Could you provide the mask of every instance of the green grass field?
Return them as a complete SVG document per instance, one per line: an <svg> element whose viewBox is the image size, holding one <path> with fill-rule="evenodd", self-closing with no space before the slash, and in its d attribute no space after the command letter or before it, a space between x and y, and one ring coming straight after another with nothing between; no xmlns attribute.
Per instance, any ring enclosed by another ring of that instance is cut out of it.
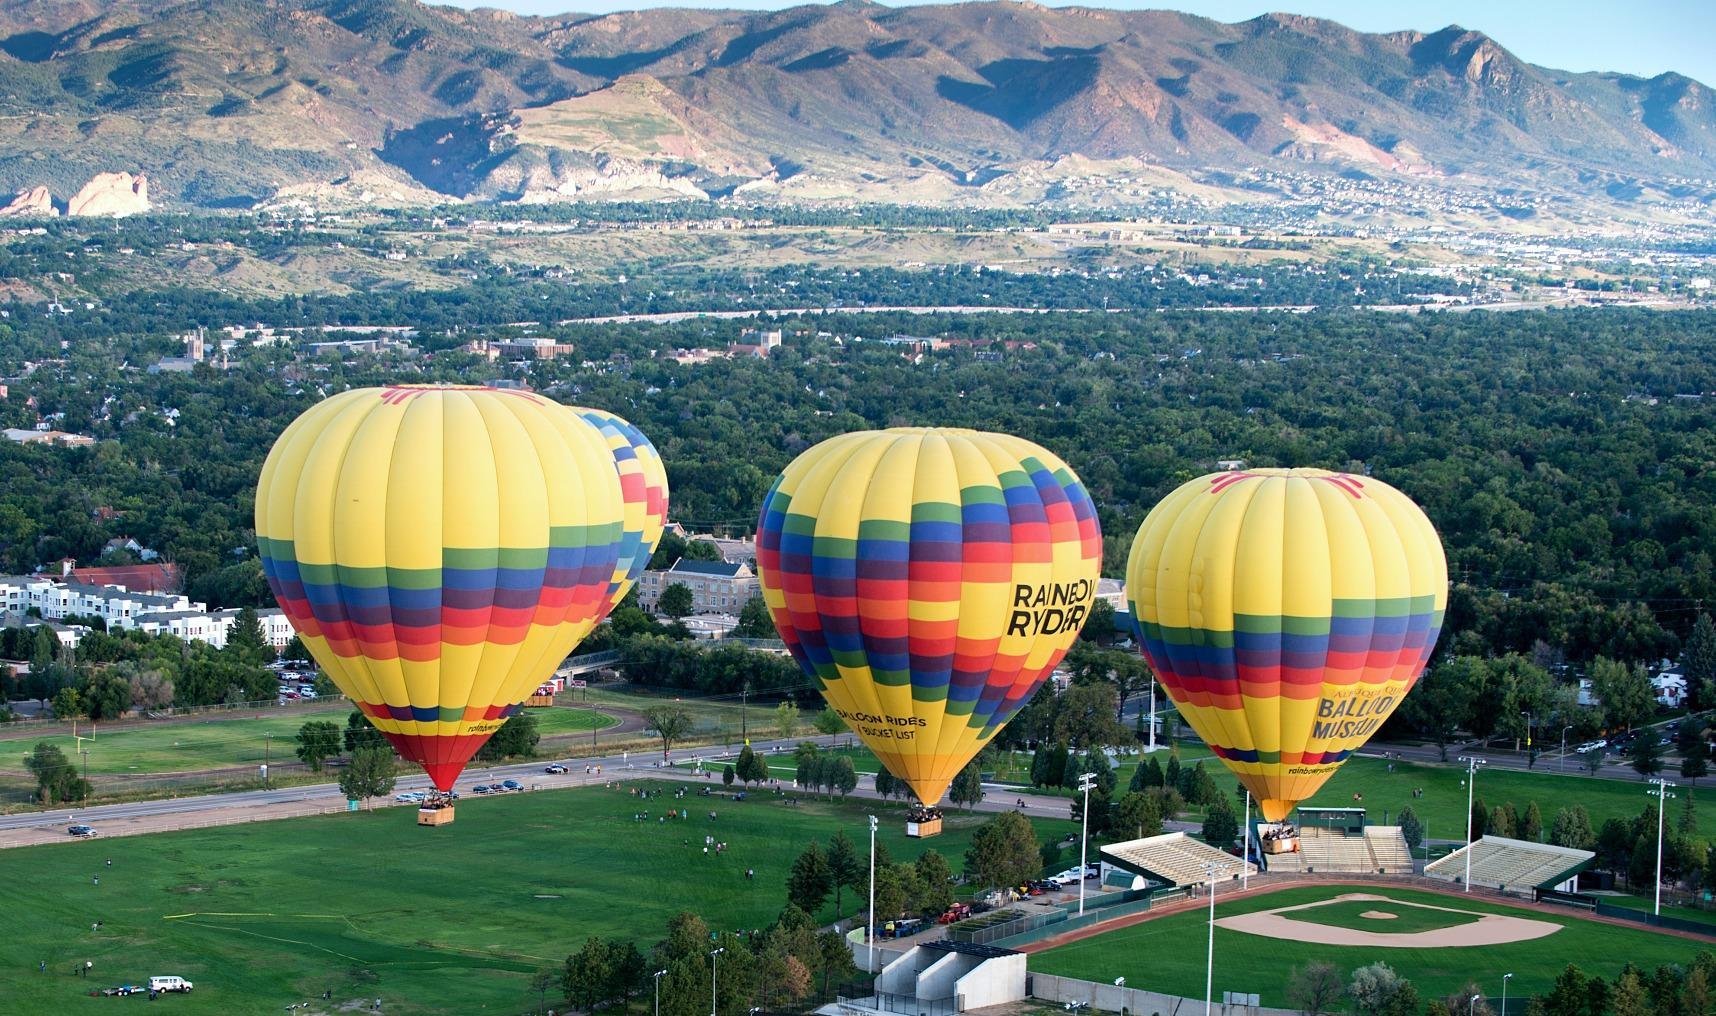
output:
<svg viewBox="0 0 1716 1016"><path fill-rule="evenodd" d="M88 771L93 775L141 775L183 773L261 763L268 757L276 761L293 761L296 731L307 721L330 721L343 728L353 708L349 702L340 701L325 708L298 709L288 713L256 713L237 718L227 716L157 721L146 725L96 729L95 737L83 742L88 751ZM582 732L614 725L614 718L590 709L557 707L531 710L544 736ZM69 758L79 762L78 745L65 725L43 735L0 742L6 753L0 769L23 771L23 758L38 741L45 740L61 748Z"/></svg>
<svg viewBox="0 0 1716 1016"><path fill-rule="evenodd" d="M1412 981L1426 998L1442 997L1473 981L1481 985L1500 985L1502 973L1515 973L1511 988L1518 997L1546 992L1557 974L1569 963L1605 977L1614 977L1628 961L1648 970L1662 963L1687 963L1701 947L1683 938L1562 916L1392 887L1378 891L1398 901L1523 917L1560 924L1561 930L1542 938L1513 944L1462 948L1388 948L1309 945L1219 928L1215 932L1215 990L1258 992L1265 1006L1286 1006L1285 988L1294 967L1312 961L1333 962L1345 976L1358 967L1381 960ZM1102 981L1125 975L1130 985L1201 999L1205 982L1207 915L1200 909L1142 923L1030 956L1032 970ZM1303 887L1222 904L1217 897L1217 917L1308 903L1355 891L1350 887Z"/></svg>
<svg viewBox="0 0 1716 1016"><path fill-rule="evenodd" d="M1479 918L1477 914L1419 906L1391 897L1391 901L1336 901L1312 908L1292 911L1282 916L1294 921L1387 934L1408 934L1454 927L1476 922ZM1383 919L1367 916L1376 913L1392 914L1393 918Z"/></svg>
<svg viewBox="0 0 1716 1016"><path fill-rule="evenodd" d="M6 983L0 1010L19 1013L107 1011L120 1002L82 998L86 989L173 973L195 981L195 994L166 1000L180 1013L276 1013L286 1004L333 991L336 999L383 997L387 1013L519 1012L536 1000L525 984L534 971L556 967L590 935L622 936L647 949L662 937L667 918L679 910L697 911L719 930L765 927L782 909L789 864L806 843L844 829L862 845L870 811L884 817L878 841L899 861L936 847L958 868L980 817L949 816L947 834L929 841L907 840L900 806L812 801L790 808L771 793L752 793L742 802L698 797L694 785L682 801L671 798L677 783L659 783L662 795L643 802L623 789L587 788L462 801L455 824L436 830L415 827L415 811L402 808L5 851L6 869L29 877L9 880L5 910L10 933L0 938L0 967ZM1041 836L1058 838L1073 830L1071 822L1037 822ZM669 824L653 820L671 808L688 807L694 818ZM724 855L702 853L706 833L730 844ZM94 962L94 979L86 983L68 973L86 959ZM647 807L653 821L638 823L632 817Z"/></svg>

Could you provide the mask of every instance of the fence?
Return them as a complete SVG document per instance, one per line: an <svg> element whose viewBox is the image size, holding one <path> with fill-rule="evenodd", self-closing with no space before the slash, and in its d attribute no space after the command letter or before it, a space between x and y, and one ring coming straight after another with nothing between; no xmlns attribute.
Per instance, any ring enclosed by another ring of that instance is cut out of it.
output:
<svg viewBox="0 0 1716 1016"><path fill-rule="evenodd" d="M1204 1005L1203 999L1190 999L1137 988L1041 973L1031 973L1027 983L1027 992L1032 998L1063 1004L1074 1003L1089 1007L1092 1012L1125 1012L1139 1016L1202 1016ZM1223 1003L1218 996L1212 1011L1227 1016L1298 1016L1300 1011Z"/></svg>
<svg viewBox="0 0 1716 1016"><path fill-rule="evenodd" d="M1699 922L1667 915L1659 916L1651 913L1605 904L1599 900L1594 909L1598 915L1691 934L1710 939L1716 940L1716 924Z"/></svg>

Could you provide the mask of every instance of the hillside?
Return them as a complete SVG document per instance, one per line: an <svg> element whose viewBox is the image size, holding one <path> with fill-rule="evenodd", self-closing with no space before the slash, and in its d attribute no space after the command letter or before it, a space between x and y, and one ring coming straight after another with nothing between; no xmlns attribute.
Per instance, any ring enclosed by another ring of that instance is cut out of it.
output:
<svg viewBox="0 0 1716 1016"><path fill-rule="evenodd" d="M98 171L144 172L156 206L251 206L286 188L390 194L399 200L729 194L978 202L1044 197L1042 177L1080 165L1087 197L1100 198L1104 181L1257 171L1342 174L1626 202L1649 196L1707 203L1716 179L1716 95L1682 75L1568 74L1524 63L1482 33L1452 26L1434 33L1362 34L1322 20L1275 14L1232 25L1174 12L1055 8L1006 1L891 9L859 0L773 12L669 10L542 18L429 6L410 0L0 0L0 192L45 185L61 202Z"/></svg>

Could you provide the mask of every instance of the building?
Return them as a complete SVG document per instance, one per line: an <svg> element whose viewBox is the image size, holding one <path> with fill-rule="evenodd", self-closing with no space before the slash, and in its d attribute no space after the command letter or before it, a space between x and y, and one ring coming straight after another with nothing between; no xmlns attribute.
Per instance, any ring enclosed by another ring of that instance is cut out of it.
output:
<svg viewBox="0 0 1716 1016"><path fill-rule="evenodd" d="M1 432L6 439L21 444L57 444L65 446L80 446L91 445L96 441L93 437L54 430L29 430L8 428Z"/></svg>
<svg viewBox="0 0 1716 1016"><path fill-rule="evenodd" d="M182 569L175 563L152 562L137 565L85 568L77 568L74 562L70 568L63 571L63 576L73 581L95 586L110 586L131 592L166 594L179 593L184 587ZM139 551L139 556L159 556L148 550L146 555Z"/></svg>
<svg viewBox="0 0 1716 1016"><path fill-rule="evenodd" d="M482 343L500 357L527 359L547 360L573 355L576 349L575 344L542 337L524 337L515 339L489 341Z"/></svg>
<svg viewBox="0 0 1716 1016"><path fill-rule="evenodd" d="M756 560L756 549L754 537L747 536L738 538L721 537L710 534L692 534L683 538L690 542L705 542L715 546L723 561L754 565Z"/></svg>
<svg viewBox="0 0 1716 1016"><path fill-rule="evenodd" d="M682 558L669 569L644 571L638 584L639 602L646 611L655 612L661 595L669 585L680 584L690 589L693 597L691 614L737 614L752 597L760 593L760 584L753 569L747 564L732 562L693 561Z"/></svg>
<svg viewBox="0 0 1716 1016"><path fill-rule="evenodd" d="M112 585L97 585L79 581L62 581L45 575L0 576L0 612L23 614L34 608L45 621L62 621L69 617L99 617L110 630L139 630L149 634L171 634L184 640L205 642L223 648L239 611L235 609L211 611L203 604L176 593L135 592ZM277 649L286 646L294 632L281 609L269 608L256 611L265 641ZM176 566L135 566L135 570L172 568ZM104 571L125 571L133 569L108 569Z"/></svg>

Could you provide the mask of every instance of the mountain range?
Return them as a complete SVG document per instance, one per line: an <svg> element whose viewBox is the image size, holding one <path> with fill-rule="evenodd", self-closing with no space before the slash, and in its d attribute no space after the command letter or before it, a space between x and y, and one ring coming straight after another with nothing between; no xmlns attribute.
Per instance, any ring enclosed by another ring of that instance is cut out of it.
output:
<svg viewBox="0 0 1716 1016"><path fill-rule="evenodd" d="M270 201L345 197L382 202L747 194L762 199L852 198L936 202L1072 198L1120 200L1144 187L1174 188L1230 174L1304 173L1630 200L1644 192L1708 207L1716 188L1716 94L1682 74L1568 73L1528 64L1477 30L1362 34L1330 21L1275 13L1233 25L1170 11L1125 11L994 2L890 8L858 0L768 12L676 9L534 18L386 0L0 0L0 192L44 187L61 202L99 172L143 173L156 206L247 207Z"/></svg>

